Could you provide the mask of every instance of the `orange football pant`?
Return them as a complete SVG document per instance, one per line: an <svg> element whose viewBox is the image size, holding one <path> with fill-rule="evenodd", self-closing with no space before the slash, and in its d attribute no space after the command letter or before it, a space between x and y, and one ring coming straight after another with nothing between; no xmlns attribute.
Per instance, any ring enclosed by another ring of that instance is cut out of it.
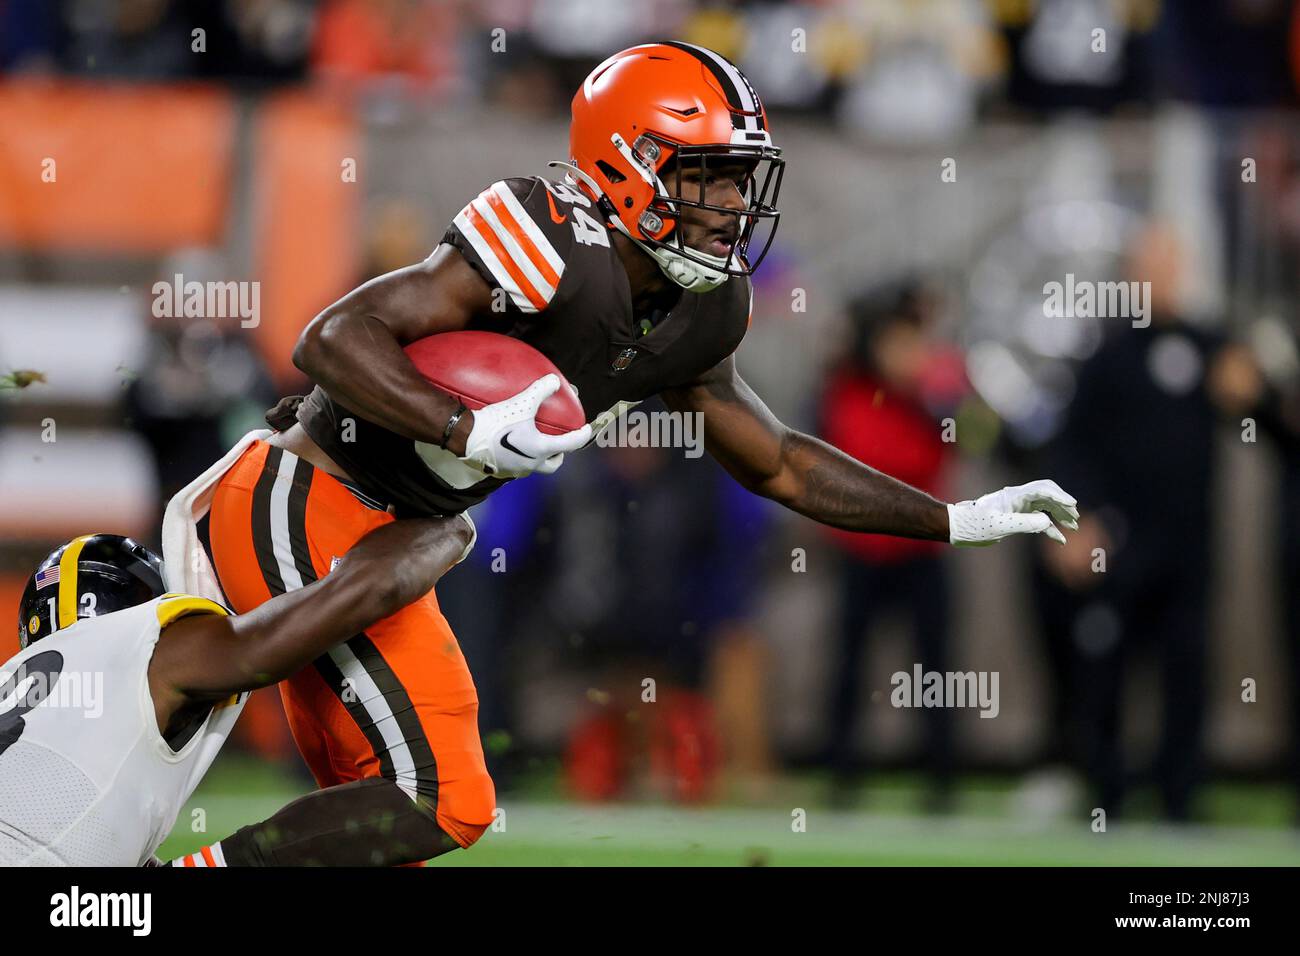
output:
<svg viewBox="0 0 1300 956"><path fill-rule="evenodd" d="M477 724L478 698L467 664L432 591L417 602L346 641L279 685L294 741L321 788L373 776L383 776L435 806L438 824L463 848L472 845L493 821L495 790L486 769ZM219 481L209 514L212 557L223 590L236 613L245 613L273 597L317 580L367 532L396 519L376 502L288 451L257 440Z"/></svg>

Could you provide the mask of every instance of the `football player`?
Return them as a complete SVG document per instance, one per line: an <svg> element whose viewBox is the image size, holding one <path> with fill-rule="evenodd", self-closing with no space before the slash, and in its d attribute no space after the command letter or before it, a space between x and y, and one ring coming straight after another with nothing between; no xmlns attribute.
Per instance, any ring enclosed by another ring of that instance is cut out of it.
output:
<svg viewBox="0 0 1300 956"><path fill-rule="evenodd" d="M664 42L624 50L596 67L573 99L569 150L562 180L525 176L492 183L460 211L428 260L370 280L319 314L300 335L293 362L317 384L309 396L286 398L267 417L278 433L251 446L218 486L211 513L214 562L224 591L239 612L317 579L327 555L345 553L367 525L367 514L390 507L398 517L460 514L512 477L551 470L630 406L659 394L673 411L702 415L706 447L742 485L828 526L982 546L1016 533L1040 533L1065 541L1055 523L1076 528L1075 500L1047 480L955 504L941 502L779 422L740 377L734 355L752 318L751 274L764 256L775 225L783 161L757 93L735 65L704 47ZM469 847L491 822L495 799L479 743L475 687L450 629L431 595L350 640L281 686L295 740L321 786L380 775L435 804L438 822L459 846ZM423 379L401 348L427 335L463 329L489 330L517 337L544 353L576 388L590 424L566 435L544 435L534 425L535 408L558 386L554 375L541 379L512 399L472 411ZM377 693L358 703L342 700L340 678L349 667L370 675Z"/></svg>
<svg viewBox="0 0 1300 956"><path fill-rule="evenodd" d="M147 866L224 742L249 690L278 682L346 638L424 595L472 543L470 524L455 517L387 523L362 539L326 578L237 617L209 599L165 591L160 558L131 539L109 534L80 536L49 555L30 579L19 609L20 653L0 667L0 865ZM406 796L391 780L377 778L304 796L265 824L279 834L274 847L265 846L251 827L179 865L257 865L314 863L391 865L417 862L437 853L447 839L428 808Z"/></svg>

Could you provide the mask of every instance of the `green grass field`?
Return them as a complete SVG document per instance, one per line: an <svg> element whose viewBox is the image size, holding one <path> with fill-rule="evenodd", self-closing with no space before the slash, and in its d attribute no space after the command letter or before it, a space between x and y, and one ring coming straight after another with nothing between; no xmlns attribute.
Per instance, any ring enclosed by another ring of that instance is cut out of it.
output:
<svg viewBox="0 0 1300 956"><path fill-rule="evenodd" d="M1092 833L1087 818L1078 822L1027 823L1016 818L1013 781L996 778L965 778L952 814L940 817L918 815L919 781L905 774L890 775L862 792L861 811L824 810L822 781L814 775L791 776L781 787L781 794L758 805L729 805L693 809L660 804L586 805L565 801L558 795L554 775L542 775L518 792L501 796L504 819L469 851L457 851L432 862L430 866L618 866L844 865L849 866L981 865L1157 866L1176 865L1300 865L1300 831L1288 825L1294 815L1291 794L1279 786L1220 784L1206 788L1202 809L1212 823L1175 827L1137 820L1111 825L1106 833ZM188 852L268 815L305 790L302 781L266 766L228 754L215 767L181 815L176 828L159 852L163 860ZM792 832L792 809L806 809L806 832ZM195 820L206 828L194 833Z"/></svg>

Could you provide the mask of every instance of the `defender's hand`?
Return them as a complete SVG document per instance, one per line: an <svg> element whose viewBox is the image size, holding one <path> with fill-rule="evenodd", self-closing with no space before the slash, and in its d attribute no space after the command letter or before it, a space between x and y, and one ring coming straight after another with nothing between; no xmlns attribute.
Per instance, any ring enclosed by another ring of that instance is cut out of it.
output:
<svg viewBox="0 0 1300 956"><path fill-rule="evenodd" d="M1077 530L1079 513L1076 500L1051 480L1037 480L1024 485L1009 487L973 500L948 505L951 544L959 547L986 546L1018 533L1042 533L1063 545L1067 542L1061 531L1053 524L1054 520L1070 530Z"/></svg>
<svg viewBox="0 0 1300 956"><path fill-rule="evenodd" d="M547 374L514 396L474 411L472 428L466 441L464 460L497 477L520 477L532 473L551 474L561 466L564 453L583 447L591 437L591 425L558 435L547 435L537 428L535 418L539 406L560 387L560 378L554 374Z"/></svg>

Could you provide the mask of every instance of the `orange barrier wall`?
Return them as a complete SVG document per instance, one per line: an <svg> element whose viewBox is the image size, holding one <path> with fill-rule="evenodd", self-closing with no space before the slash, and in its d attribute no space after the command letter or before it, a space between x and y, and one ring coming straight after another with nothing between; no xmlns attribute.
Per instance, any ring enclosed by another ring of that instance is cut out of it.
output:
<svg viewBox="0 0 1300 956"><path fill-rule="evenodd" d="M0 244L42 251L78 251L107 254L152 253L188 245L212 245L221 240L229 197L235 113L232 97L226 91L202 86L127 86L26 80L0 83Z"/></svg>
<svg viewBox="0 0 1300 956"><path fill-rule="evenodd" d="M274 376L283 383L298 378L290 358L299 333L315 314L355 286L359 265L359 236L364 170L361 133L352 111L343 100L319 93L289 92L264 101L257 116L254 149L255 173L253 182L255 274L261 281L261 322L257 334ZM355 160L359 170L355 181L344 181L344 160Z"/></svg>

